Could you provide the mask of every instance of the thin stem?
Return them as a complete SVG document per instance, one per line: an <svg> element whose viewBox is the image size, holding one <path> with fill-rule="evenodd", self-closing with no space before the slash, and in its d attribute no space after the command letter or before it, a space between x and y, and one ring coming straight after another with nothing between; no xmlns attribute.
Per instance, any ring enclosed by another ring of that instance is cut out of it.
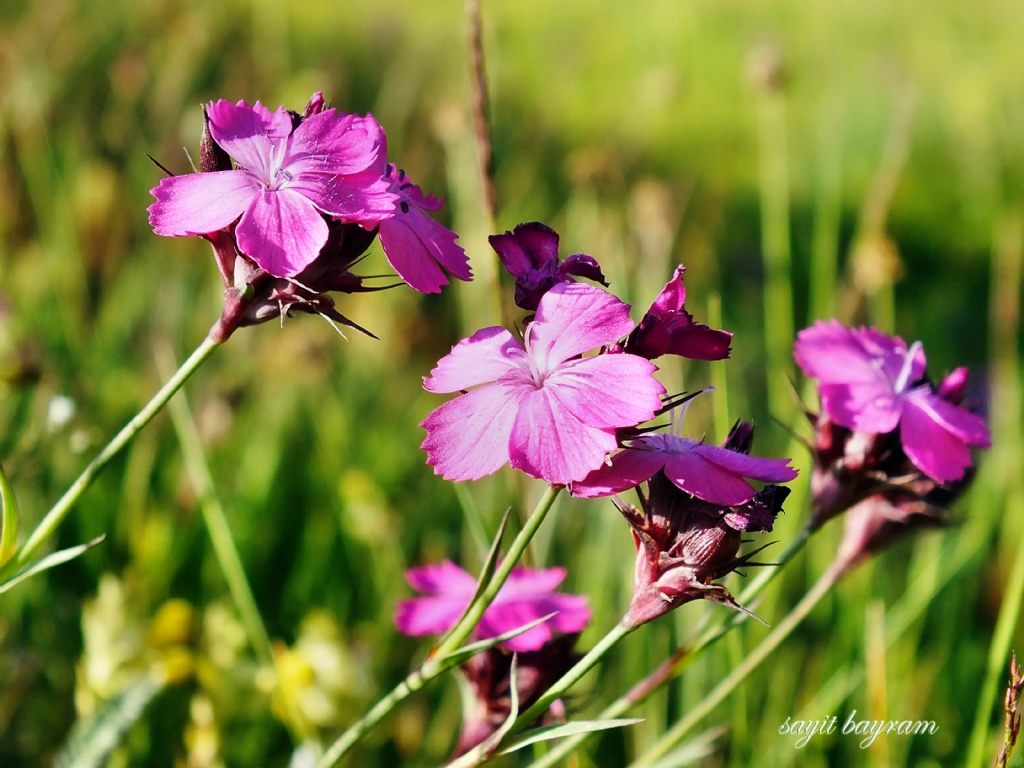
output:
<svg viewBox="0 0 1024 768"><path fill-rule="evenodd" d="M143 408L103 449L88 465L75 481L44 517L14 558L2 572L15 571L26 565L36 551L55 531L84 492L94 481L112 459L146 426L220 344L208 336L184 363Z"/></svg>
<svg viewBox="0 0 1024 768"><path fill-rule="evenodd" d="M552 507L563 486L550 486L525 524L516 537L487 587L473 606L466 613L462 620L436 649L434 655L440 657L446 656L461 646L479 622L518 562Z"/></svg>
<svg viewBox="0 0 1024 768"><path fill-rule="evenodd" d="M532 706L520 715L509 735L514 735L522 731L546 712L550 705L572 687L599 662L602 657L623 638L637 627L626 627L619 623L610 631L568 672L558 681Z"/></svg>
<svg viewBox="0 0 1024 768"><path fill-rule="evenodd" d="M468 22L472 75L474 125L478 150L481 180L484 196L484 201L490 231L495 227L497 205L493 177L494 165L490 134L489 98L483 49L482 26L479 0L466 0L466 13Z"/></svg>
<svg viewBox="0 0 1024 768"><path fill-rule="evenodd" d="M745 614L739 614L727 622L723 622L703 633L694 644L679 648L653 672L603 710L595 719L601 720L615 719L643 701L682 672L700 652L716 642L733 628L748 618ZM743 591L737 600L742 604L747 604L757 597L781 569L801 551L812 531L805 527L788 545L776 562L776 567L764 570ZM529 768L549 768L567 755L592 734L584 733L563 739L545 755L531 764Z"/></svg>
<svg viewBox="0 0 1024 768"><path fill-rule="evenodd" d="M190 480L201 500L201 511L217 558L251 644L261 663L268 668L274 669L274 657L270 640L248 581L213 481L185 394L181 392L169 404L170 413L182 450ZM160 356L161 367L172 368L170 353L168 349Z"/></svg>
<svg viewBox="0 0 1024 768"><path fill-rule="evenodd" d="M684 736L719 704L759 666L795 629L838 580L842 572L840 568L830 567L803 598L756 648L694 708L633 764L630 768L647 768L666 755L681 741Z"/></svg>
<svg viewBox="0 0 1024 768"><path fill-rule="evenodd" d="M367 733L382 720L400 703L433 679L457 664L458 660L451 656L463 643L476 626L521 557L529 543L552 507L562 487L550 486L510 547L508 552L495 572L485 590L459 623L433 652L430 659L409 675L340 736L317 762L314 768L331 768Z"/></svg>

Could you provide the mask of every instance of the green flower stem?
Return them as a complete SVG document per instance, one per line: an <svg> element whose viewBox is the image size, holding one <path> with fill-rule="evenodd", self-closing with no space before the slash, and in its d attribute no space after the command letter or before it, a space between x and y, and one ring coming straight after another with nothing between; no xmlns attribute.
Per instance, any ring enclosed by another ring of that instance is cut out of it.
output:
<svg viewBox="0 0 1024 768"><path fill-rule="evenodd" d="M843 569L834 565L820 577L818 581L804 597L751 653L699 703L657 741L654 746L633 763L631 768L647 768L666 755L706 716L734 690L785 640L835 584L843 573Z"/></svg>
<svg viewBox="0 0 1024 768"><path fill-rule="evenodd" d="M626 627L620 622L610 631L567 673L558 681L534 704L519 716L509 735L520 733L543 714L555 700L559 698L593 668L604 655L622 639L637 627Z"/></svg>
<svg viewBox="0 0 1024 768"><path fill-rule="evenodd" d="M253 649L262 665L274 669L274 657L270 640L247 578L214 484L185 394L181 392L169 402L170 413L181 447L189 477L201 501L201 510L215 553Z"/></svg>
<svg viewBox="0 0 1024 768"><path fill-rule="evenodd" d="M49 511L2 573L17 571L27 564L38 549L55 531L87 488L91 485L111 460L150 422L171 398L220 344L208 336L184 363L143 408L103 449L88 465L70 487Z"/></svg>
<svg viewBox="0 0 1024 768"><path fill-rule="evenodd" d="M387 716L396 706L433 679L457 665L459 659L450 657L452 653L462 646L500 590L553 505L562 487L553 485L546 492L510 547L506 555L478 599L440 645L434 651L429 659L409 675L338 738L315 764L315 768L331 768L367 733Z"/></svg>
<svg viewBox="0 0 1024 768"><path fill-rule="evenodd" d="M434 655L441 657L450 654L462 645L476 626L521 558L527 547L553 506L555 500L563 486L550 486L541 499L510 547L481 596L437 648Z"/></svg>
<svg viewBox="0 0 1024 768"><path fill-rule="evenodd" d="M595 719L602 720L615 719L643 701L652 693L679 675L699 653L727 634L730 630L748 618L745 614L739 614L731 619L705 631L693 645L681 647L654 671L602 711ZM802 550L812 531L805 527L788 545L776 563L776 567L763 570L741 593L738 600L743 605L755 599L782 568ZM531 764L529 768L549 768L576 749L591 733L583 733L561 740L546 754Z"/></svg>
<svg viewBox="0 0 1024 768"><path fill-rule="evenodd" d="M982 684L965 763L966 768L982 767L991 759L986 754L994 704L997 698L996 693L1000 676L1004 674L1009 664L1010 648L1024 598L1024 533L1019 540L1016 555L1000 609L990 649L985 676ZM1008 506L1007 517L1017 519L1024 510L1020 497L1015 497Z"/></svg>

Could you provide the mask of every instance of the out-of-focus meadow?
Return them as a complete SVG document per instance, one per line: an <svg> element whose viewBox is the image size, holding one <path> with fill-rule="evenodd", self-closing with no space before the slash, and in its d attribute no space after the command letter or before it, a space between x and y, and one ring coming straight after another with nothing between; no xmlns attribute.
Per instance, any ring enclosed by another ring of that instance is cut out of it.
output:
<svg viewBox="0 0 1024 768"><path fill-rule="evenodd" d="M285 766L303 740L330 739L423 658L431 643L398 636L391 619L407 567L450 557L474 571L506 505L522 516L541 489L508 471L457 491L425 466L417 423L441 400L422 391L420 379L456 340L499 316L487 284L495 271L477 171L465 22L461 2L7 0L0 4L0 458L15 487L27 532L98 449L159 387L158 350L188 355L218 316L222 290L210 249L202 240L157 238L147 224L148 191L162 175L145 154L182 173L196 155L204 101L219 97L301 108L315 89L344 111L373 112L388 133L390 152L423 187L448 199L444 213L469 252L479 279L424 298L405 288L342 300L341 311L381 337L343 340L320 318L305 316L238 332L185 387L217 489L278 657L279 677L259 672L215 559L171 419L163 414L110 467L59 530L59 547L108 535L91 553L0 595L0 766L49 765L74 727L110 705L123 711L126 732L109 766ZM903 543L854 573L705 725L728 725L707 765L953 765L964 760L998 611L1024 528L1017 362L1024 169L1024 5L1009 0L862 2L488 0L483 6L500 228L540 219L563 234L563 253L583 251L598 258L620 296L645 307L679 262L687 266L688 308L704 322L715 315L736 334L730 362L663 365L669 389L719 387L691 408L685 434L719 436L737 416L757 421L759 454L809 459L774 417L805 432L789 389L789 308L796 330L819 316L871 322L924 344L934 376L967 364L992 416L996 446L982 457L975 487L955 506L959 525ZM595 611L584 649L614 625L629 602L634 543L611 503L562 499L527 556L532 563L568 566L567 590L588 595ZM750 621L637 710L644 724L591 739L572 765L622 766L699 699L769 630ZM458 687L448 677L412 698L360 746L351 766L437 766L450 752L460 720ZM656 666L716 604L692 603L632 635L572 694L569 709L593 714ZM864 751L853 738L819 737L799 751L777 728L788 718L844 717L855 708L861 717L937 721L937 735L881 739ZM842 526L834 521L791 565L754 610L770 624L778 620L831 561ZM800 481L772 538L785 543L807 517ZM993 695L987 764L998 749L1001 689ZM137 681L154 668L167 686L142 710L153 691ZM388 271L377 244L363 272Z"/></svg>

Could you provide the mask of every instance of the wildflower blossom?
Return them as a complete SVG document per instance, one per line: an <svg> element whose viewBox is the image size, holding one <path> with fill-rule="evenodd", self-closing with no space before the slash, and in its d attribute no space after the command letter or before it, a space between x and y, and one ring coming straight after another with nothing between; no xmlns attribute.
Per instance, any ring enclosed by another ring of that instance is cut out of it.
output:
<svg viewBox="0 0 1024 768"><path fill-rule="evenodd" d="M922 345L918 341L908 348L903 340L869 328L849 329L836 321L820 322L799 333L795 348L795 357L805 374L818 380L823 411L832 422L852 431L882 435L899 429L900 444L904 453L918 469L940 483L958 480L972 463L968 446L989 447L989 431L983 419L950 401L951 388L962 387L963 373L947 385L947 390L934 391L925 379L926 361Z"/></svg>
<svg viewBox="0 0 1024 768"><path fill-rule="evenodd" d="M513 651L536 651L552 638L553 632L572 633L580 632L589 623L590 615L586 597L554 592L566 576L564 568L534 569L516 566L475 629L475 634L481 638L495 637L557 612L551 619L506 642L504 646ZM426 596L400 601L395 619L396 626L404 634L418 636L445 633L457 622L475 593L476 579L449 560L440 564L411 569L405 575L411 586Z"/></svg>
<svg viewBox="0 0 1024 768"><path fill-rule="evenodd" d="M603 290L576 283L556 284L539 302L535 320L528 325L522 345L503 327L487 327L456 345L423 382L428 392L455 393L479 386L435 409L421 425L428 433L422 445L436 473L455 481L476 479L495 472L506 463L555 485L582 480L617 446L616 429L641 423L654 417L665 389L651 376L656 367L648 361L630 354L611 354L582 358L584 352L613 342L633 329L628 306Z"/></svg>
<svg viewBox="0 0 1024 768"><path fill-rule="evenodd" d="M671 354L699 360L720 360L729 357L732 334L695 322L693 318L685 309L686 290L682 279L685 268L679 264L672 278L665 286L641 321L625 342L624 350L651 360L666 354Z"/></svg>
<svg viewBox="0 0 1024 768"><path fill-rule="evenodd" d="M466 253L456 242L458 236L432 219L424 211L438 211L444 202L430 195L424 195L420 187L412 183L402 170L388 163L384 173L390 184L389 190L398 197L398 203L393 214L380 222L379 233L382 247L389 262L401 278L414 289L422 293L437 293L448 281L441 267L460 280L468 281L473 279Z"/></svg>
<svg viewBox="0 0 1024 768"><path fill-rule="evenodd" d="M172 236L207 235L226 229L237 220L234 233L238 248L272 277L295 277L316 258L328 238L328 226L321 213L346 222L358 221L364 225L387 218L395 209L396 197L388 180L372 170L385 134L371 115L364 118L324 109L294 123L292 115L281 106L273 113L259 102L251 107L243 100L235 104L221 100L208 105L209 130L218 147L236 160L237 168L165 178L152 192L157 201L150 207L150 222L157 234Z"/></svg>
<svg viewBox="0 0 1024 768"><path fill-rule="evenodd" d="M798 472L788 465L789 459L768 459L748 455L753 428L750 424L742 423L742 432L747 437L738 443L735 433L741 429L739 423L722 447L681 436L673 429L666 433L647 434L625 441L623 450L611 457L609 461L572 486L572 495L589 498L613 495L637 486L661 472L681 490L709 503L725 505L743 504L754 498L755 490L744 478L776 483L792 481ZM676 430L683 421L680 417L674 424Z"/></svg>
<svg viewBox="0 0 1024 768"><path fill-rule="evenodd" d="M536 310L542 296L554 286L561 283L574 282L574 276L586 278L608 286L597 260L585 254L574 254L560 262L558 256L559 236L553 229L537 222L518 224L513 231L489 236L489 242L507 271L515 277L515 304L528 311Z"/></svg>
<svg viewBox="0 0 1024 768"><path fill-rule="evenodd" d="M642 510L617 500L616 505L631 527L637 547L632 601L622 623L627 627L634 627L652 620L691 600L707 599L744 611L725 587L711 582L744 565L757 565L750 561L757 551L739 556L743 532L770 531L790 490L771 484L743 504L728 506L709 503L679 490L660 470L649 480L647 496L638 489Z"/></svg>

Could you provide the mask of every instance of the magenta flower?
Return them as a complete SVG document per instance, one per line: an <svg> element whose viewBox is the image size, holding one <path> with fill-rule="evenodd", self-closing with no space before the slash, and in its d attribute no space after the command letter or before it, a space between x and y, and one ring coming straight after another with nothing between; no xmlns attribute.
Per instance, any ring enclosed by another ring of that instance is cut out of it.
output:
<svg viewBox="0 0 1024 768"><path fill-rule="evenodd" d="M536 310L542 296L555 285L567 282L574 282L573 276L583 277L608 286L596 260L585 254L573 254L560 263L558 254L559 236L554 230L538 222L518 224L513 231L490 236L489 241L505 269L516 278L515 289L515 304L528 311Z"/></svg>
<svg viewBox="0 0 1024 768"><path fill-rule="evenodd" d="M476 635L481 638L495 637L557 612L552 618L503 644L512 651L536 651L552 638L553 632L574 633L582 631L589 622L591 613L585 597L554 592L566 576L563 568L535 570L516 566L475 629ZM411 569L405 575L411 587L427 596L400 601L395 619L396 626L404 635L419 636L445 633L458 621L475 592L476 579L449 560L440 564Z"/></svg>
<svg viewBox="0 0 1024 768"><path fill-rule="evenodd" d="M373 225L393 214L397 200L389 182L376 169L385 137L374 118L341 114L332 109L314 112L294 126L292 115L282 107L272 113L258 101L252 108L243 100L234 105L221 99L208 105L209 127L216 144L236 160L237 169L176 176L164 179L152 192L157 201L149 208L150 222L157 234L171 236L206 235L223 230L238 220L235 230L238 248L273 277L293 277L315 260L328 238L328 225L321 213L348 222Z"/></svg>
<svg viewBox="0 0 1024 768"><path fill-rule="evenodd" d="M422 293L437 293L448 281L441 266L458 279L468 281L473 278L465 251L455 242L458 236L429 217L424 211L439 211L444 202L432 196L423 194L420 188L408 179L404 173L388 163L384 173L390 184L389 190L397 196L399 202L392 216L380 222L379 235L386 257L399 276L414 289Z"/></svg>
<svg viewBox="0 0 1024 768"><path fill-rule="evenodd" d="M924 378L926 362L922 345L916 341L909 349L903 340L868 328L850 329L834 321L818 323L798 333L794 356L806 375L818 379L822 408L832 422L852 430L877 434L889 433L899 427L903 450L917 468L939 482L950 482L960 479L972 462L968 446L988 447L991 443L989 431L983 419L946 399L949 392L935 393ZM946 387L962 389L962 374Z"/></svg>
<svg viewBox="0 0 1024 768"><path fill-rule="evenodd" d="M571 490L574 496L589 498L613 495L635 487L662 471L676 487L706 502L722 505L737 505L752 501L756 491L744 478L774 483L792 481L798 472L788 465L789 459L771 459L748 456L754 427L741 421L722 447L683 437L672 432L643 435L628 441L623 450L580 482L574 483Z"/></svg>
<svg viewBox="0 0 1024 768"><path fill-rule="evenodd" d="M454 393L484 384L436 408L421 424L428 434L421 447L428 453L427 463L448 480L474 480L497 471L505 463L552 484L565 484L583 479L617 447L616 428L631 427L654 417L665 389L652 375L657 368L648 361L630 354L603 354L583 359L583 352L611 343L633 329L628 305L601 289L574 283L557 284L540 300L535 320L527 326L523 346L503 327L488 327L457 344L423 382L429 392Z"/></svg>
<svg viewBox="0 0 1024 768"><path fill-rule="evenodd" d="M697 323L685 308L686 291L683 282L684 267L679 264L672 278L665 286L639 324L626 341L624 347L625 351L650 359L669 354L700 360L720 360L729 357L732 334Z"/></svg>

